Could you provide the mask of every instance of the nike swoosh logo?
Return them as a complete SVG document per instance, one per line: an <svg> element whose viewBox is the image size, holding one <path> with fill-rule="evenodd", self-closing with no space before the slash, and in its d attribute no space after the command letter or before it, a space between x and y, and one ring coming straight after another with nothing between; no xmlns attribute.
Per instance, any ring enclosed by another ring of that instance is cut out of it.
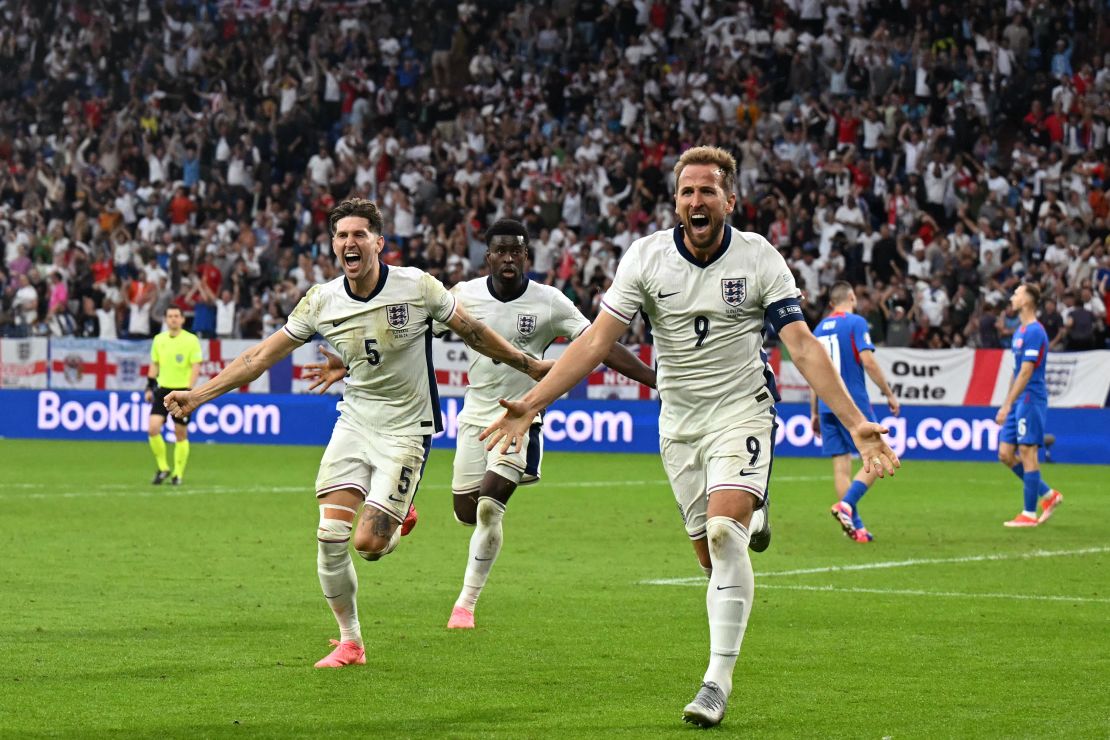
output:
<svg viewBox="0 0 1110 740"><path fill-rule="evenodd" d="M491 561L494 558L483 558L475 557L475 560L481 562Z"/></svg>
<svg viewBox="0 0 1110 740"><path fill-rule="evenodd" d="M396 498L391 494L387 496L389 500L398 503L404 503L404 499L402 498Z"/></svg>
<svg viewBox="0 0 1110 740"><path fill-rule="evenodd" d="M749 471L741 470L739 474L742 477L744 477L757 474L758 471Z"/></svg>
<svg viewBox="0 0 1110 740"><path fill-rule="evenodd" d="M657 294L657 298L662 299L676 295L682 291L677 291L664 294L661 290Z"/></svg>
<svg viewBox="0 0 1110 740"><path fill-rule="evenodd" d="M337 327L346 322L351 317L347 317L339 320L335 320L332 322L333 326L333 327Z"/></svg>
<svg viewBox="0 0 1110 740"><path fill-rule="evenodd" d="M716 587L718 591L736 588L740 588L742 586L738 585L730 586L725 586L723 587L718 585L717 587Z"/></svg>
<svg viewBox="0 0 1110 740"><path fill-rule="evenodd" d="M343 595L344 594L330 595L324 594L325 598L328 599L333 599Z"/></svg>

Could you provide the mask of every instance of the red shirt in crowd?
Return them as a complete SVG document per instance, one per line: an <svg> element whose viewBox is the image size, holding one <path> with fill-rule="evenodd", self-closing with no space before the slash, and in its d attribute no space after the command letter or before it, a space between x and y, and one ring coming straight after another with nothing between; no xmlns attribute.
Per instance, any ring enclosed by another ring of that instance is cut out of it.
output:
<svg viewBox="0 0 1110 740"><path fill-rule="evenodd" d="M154 291L154 285L141 279L133 279L128 286L128 303L139 304Z"/></svg>
<svg viewBox="0 0 1110 740"><path fill-rule="evenodd" d="M202 263L196 267L197 274L202 278L214 295L219 295L220 289L223 281L222 274L216 266L210 263Z"/></svg>
<svg viewBox="0 0 1110 740"><path fill-rule="evenodd" d="M191 199L186 196L178 194L171 201L168 208L170 215L171 224L176 225L182 225L187 223L190 215L196 210L196 206Z"/></svg>
<svg viewBox="0 0 1110 740"><path fill-rule="evenodd" d="M113 262L110 257L100 261L94 262L92 266L93 282L98 283L107 282L113 272Z"/></svg>
<svg viewBox="0 0 1110 740"><path fill-rule="evenodd" d="M837 123L837 138L838 144L845 145L852 145L856 143L858 132L861 125L860 119L854 116L840 116L834 113L834 116Z"/></svg>
<svg viewBox="0 0 1110 740"><path fill-rule="evenodd" d="M1064 128L1066 121L1065 115L1058 115L1054 113L1043 120L1043 127L1048 133L1050 140L1054 143L1059 143L1063 141L1064 137Z"/></svg>

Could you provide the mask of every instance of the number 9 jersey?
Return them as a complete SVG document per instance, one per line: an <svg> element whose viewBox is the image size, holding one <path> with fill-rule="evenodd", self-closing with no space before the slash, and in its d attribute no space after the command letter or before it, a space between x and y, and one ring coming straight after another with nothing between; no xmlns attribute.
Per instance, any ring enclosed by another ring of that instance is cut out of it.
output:
<svg viewBox="0 0 1110 740"><path fill-rule="evenodd" d="M368 297L362 298L353 294L345 276L311 288L294 309L283 329L290 337L300 342L307 342L318 332L336 349L349 371L341 412L372 419L375 432L393 435L425 435L443 431L432 358L430 325L432 321L446 323L455 312L456 299L431 275L412 267L391 267L379 262L380 273L378 283Z"/></svg>
<svg viewBox="0 0 1110 740"><path fill-rule="evenodd" d="M764 318L777 327L803 318L797 303L799 293L790 270L777 250L764 237L724 226L722 246L706 264L698 261L684 244L681 225L634 241L619 263L614 282L601 301L602 309L627 324L641 310L651 323L657 358L657 385L661 401L660 436L666 439L691 440L739 425L768 409L778 398L773 375L762 350Z"/></svg>

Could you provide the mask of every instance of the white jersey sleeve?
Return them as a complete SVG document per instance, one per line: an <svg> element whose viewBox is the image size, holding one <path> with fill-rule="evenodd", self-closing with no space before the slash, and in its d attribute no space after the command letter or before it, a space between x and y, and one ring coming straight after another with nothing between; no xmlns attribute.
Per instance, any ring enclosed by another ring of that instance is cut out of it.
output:
<svg viewBox="0 0 1110 740"><path fill-rule="evenodd" d="M451 318L455 311L456 305L456 297L430 274L424 273L420 279L420 285L424 298L425 307L433 322L433 328L437 325L444 326Z"/></svg>
<svg viewBox="0 0 1110 740"><path fill-rule="evenodd" d="M431 330L433 335L437 337L448 334L451 330L445 321L433 320ZM448 291L456 302L455 305L459 305L459 293L460 287L465 283L458 283ZM453 308L452 313L455 312Z"/></svg>
<svg viewBox="0 0 1110 740"><path fill-rule="evenodd" d="M601 300L601 308L625 324L630 324L644 303L643 278L641 271L641 253L642 239L632 244L620 261L612 284Z"/></svg>
<svg viewBox="0 0 1110 740"><path fill-rule="evenodd" d="M552 330L556 337L564 337L571 340L576 338L589 327L590 322L562 292L552 291L551 310L551 318Z"/></svg>
<svg viewBox="0 0 1110 740"><path fill-rule="evenodd" d="M762 288L761 303L764 309L784 299L796 298L800 297L800 291L797 287L794 277L785 260L777 250L763 236L757 236L760 243L760 261L758 266L757 283Z"/></svg>
<svg viewBox="0 0 1110 740"><path fill-rule="evenodd" d="M300 300L288 318L286 324L283 328L286 334L297 341L304 343L309 341L317 332L317 325L320 309L321 285L313 285Z"/></svg>

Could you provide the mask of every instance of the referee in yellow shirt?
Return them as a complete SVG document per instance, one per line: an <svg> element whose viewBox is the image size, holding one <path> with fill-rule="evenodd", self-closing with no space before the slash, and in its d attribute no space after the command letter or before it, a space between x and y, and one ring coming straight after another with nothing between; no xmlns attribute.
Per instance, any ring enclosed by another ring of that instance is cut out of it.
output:
<svg viewBox="0 0 1110 740"><path fill-rule="evenodd" d="M191 389L198 377L202 354L199 340L195 335L183 329L184 317L179 307L171 306L165 310L164 322L165 330L154 337L151 349L151 361L145 398L152 406L149 422L149 443L158 467L152 482L155 486L162 484L171 473L166 454L166 445L161 433L168 413L163 401L170 391ZM176 486L181 484L189 453L188 430L189 414L174 418L175 430L174 464L171 483Z"/></svg>

